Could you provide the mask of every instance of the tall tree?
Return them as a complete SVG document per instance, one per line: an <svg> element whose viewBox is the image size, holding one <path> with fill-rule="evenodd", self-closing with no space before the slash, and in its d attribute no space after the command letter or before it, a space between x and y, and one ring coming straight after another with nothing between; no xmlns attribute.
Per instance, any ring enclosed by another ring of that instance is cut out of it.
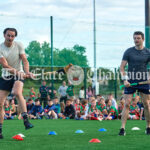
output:
<svg viewBox="0 0 150 150"><path fill-rule="evenodd" d="M72 48L65 48L61 50L57 49L54 49L53 54L54 62L54 66L64 66L70 63L84 67L87 67L88 65L88 61L86 55L85 56L86 49L85 47L77 45L76 45ZM50 60L51 56L51 49L49 45L49 43L45 42L41 44L40 43L36 41L31 41L33 42L30 42L28 47L26 48L26 52L28 56L28 59L30 63L30 65L37 65L46 66L50 66L51 62Z"/></svg>

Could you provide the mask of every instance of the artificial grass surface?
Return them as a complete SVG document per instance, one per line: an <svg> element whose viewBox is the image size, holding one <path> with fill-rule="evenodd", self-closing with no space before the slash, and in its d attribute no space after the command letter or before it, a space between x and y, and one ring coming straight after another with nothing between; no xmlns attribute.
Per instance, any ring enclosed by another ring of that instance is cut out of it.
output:
<svg viewBox="0 0 150 150"><path fill-rule="evenodd" d="M4 139L0 140L0 150L102 150L139 150L143 149L145 150L150 149L150 136L145 135L145 121L137 121L131 120L127 121L126 131L127 135L123 137L118 136L120 125L120 120L106 121L98 122L100 121L78 120L48 120L42 119L44 120L31 120L35 127L29 130L25 130L23 125L22 120L8 120L4 121L3 130ZM24 141L15 141L11 136L21 133L25 135ZM98 138L102 143L89 143L89 141L94 138ZM79 129L84 130L84 134L76 134L75 131ZM131 131L131 128L136 126L142 130L136 131ZM55 131L58 135L47 135L51 131ZM107 129L107 132L101 132L97 131L101 128Z"/></svg>

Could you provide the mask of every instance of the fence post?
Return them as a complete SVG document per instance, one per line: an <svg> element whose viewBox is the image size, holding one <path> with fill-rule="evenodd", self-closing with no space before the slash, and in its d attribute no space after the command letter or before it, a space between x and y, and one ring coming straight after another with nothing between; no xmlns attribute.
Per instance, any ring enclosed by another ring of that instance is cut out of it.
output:
<svg viewBox="0 0 150 150"><path fill-rule="evenodd" d="M115 99L117 99L117 69L115 67L115 78L114 81L115 79L114 85L115 83L114 87L115 85L114 91L115 89Z"/></svg>
<svg viewBox="0 0 150 150"><path fill-rule="evenodd" d="M86 83L87 77L86 72L86 68L84 68L84 97L86 100L86 90L87 86Z"/></svg>

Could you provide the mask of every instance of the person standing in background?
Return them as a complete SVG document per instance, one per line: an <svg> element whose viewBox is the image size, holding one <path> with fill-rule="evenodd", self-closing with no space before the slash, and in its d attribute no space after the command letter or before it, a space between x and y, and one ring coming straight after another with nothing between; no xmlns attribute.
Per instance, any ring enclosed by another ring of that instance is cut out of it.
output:
<svg viewBox="0 0 150 150"><path fill-rule="evenodd" d="M66 83L67 82L63 81L62 85L59 87L58 92L60 96L60 102L62 102L66 103L67 97L67 93L66 93L68 86L67 88Z"/></svg>

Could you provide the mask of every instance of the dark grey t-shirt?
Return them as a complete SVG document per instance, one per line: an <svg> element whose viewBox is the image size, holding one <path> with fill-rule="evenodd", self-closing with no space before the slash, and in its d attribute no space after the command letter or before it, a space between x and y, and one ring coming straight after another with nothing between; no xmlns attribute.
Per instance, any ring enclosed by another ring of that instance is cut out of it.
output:
<svg viewBox="0 0 150 150"><path fill-rule="evenodd" d="M146 80L147 78L148 73L147 66L150 61L150 50L146 48L141 49L143 50L138 50L134 47L130 47L132 48L127 49L124 54L122 60L124 60L128 62L128 75L130 79L135 80Z"/></svg>

